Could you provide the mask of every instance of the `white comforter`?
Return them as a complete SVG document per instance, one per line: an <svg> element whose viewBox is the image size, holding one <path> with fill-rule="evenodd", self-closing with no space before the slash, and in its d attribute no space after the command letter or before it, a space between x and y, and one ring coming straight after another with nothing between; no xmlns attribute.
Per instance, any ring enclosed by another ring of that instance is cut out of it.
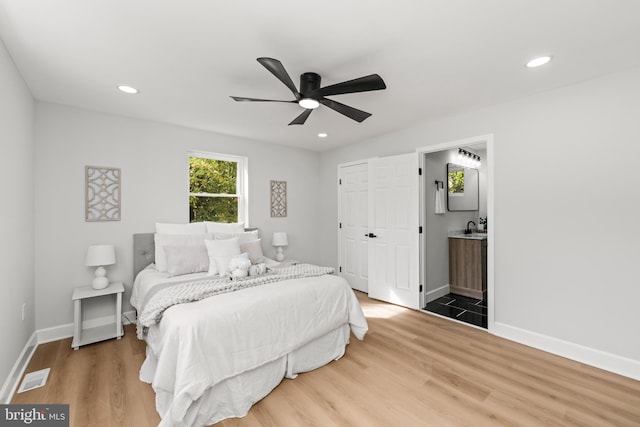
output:
<svg viewBox="0 0 640 427"><path fill-rule="evenodd" d="M274 361L345 324L349 324L357 339L363 339L368 327L360 306L352 290L343 278L333 275L326 275L278 282L216 296L192 303L176 305L167 310L159 324L150 328L147 336L148 350L154 354L154 374L151 380L154 390L167 392L173 396L170 407L158 409L163 420L161 425L176 425L182 421L192 403L200 398L206 390L222 381ZM141 298L134 288L133 306Z"/></svg>

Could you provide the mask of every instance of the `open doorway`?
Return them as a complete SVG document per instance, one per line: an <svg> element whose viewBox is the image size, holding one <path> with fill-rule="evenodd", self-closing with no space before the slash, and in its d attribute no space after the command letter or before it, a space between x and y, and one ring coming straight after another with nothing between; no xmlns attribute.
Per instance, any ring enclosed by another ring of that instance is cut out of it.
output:
<svg viewBox="0 0 640 427"><path fill-rule="evenodd" d="M493 326L493 278L492 221L493 215L492 192L492 136L487 135L418 149L421 171L421 185L420 218L422 229L420 245L420 274L422 286L420 306L423 311L452 319L478 327L491 330ZM473 165L460 158L459 154L481 161Z"/></svg>

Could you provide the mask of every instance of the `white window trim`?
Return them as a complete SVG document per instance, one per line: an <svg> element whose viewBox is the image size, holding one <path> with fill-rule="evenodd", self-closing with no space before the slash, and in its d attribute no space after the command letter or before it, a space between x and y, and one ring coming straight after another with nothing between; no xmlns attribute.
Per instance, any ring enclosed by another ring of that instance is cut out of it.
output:
<svg viewBox="0 0 640 427"><path fill-rule="evenodd" d="M236 186L238 201L238 221L244 223L246 228L249 226L248 203L248 157L209 152L197 151L187 151L187 184L189 181L189 158L195 157L234 162L238 163L237 176L237 188ZM215 197L234 197L237 195L227 195L220 193ZM189 191L189 185L187 185L187 201L191 194ZM207 196L207 194L200 194L203 196Z"/></svg>

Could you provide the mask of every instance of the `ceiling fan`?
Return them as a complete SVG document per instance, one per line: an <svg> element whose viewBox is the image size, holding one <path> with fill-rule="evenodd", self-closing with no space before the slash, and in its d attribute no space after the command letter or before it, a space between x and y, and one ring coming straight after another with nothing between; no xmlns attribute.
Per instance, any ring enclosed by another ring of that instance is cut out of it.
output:
<svg viewBox="0 0 640 427"><path fill-rule="evenodd" d="M288 125L303 125L313 110L322 104L360 123L372 115L371 114L327 98L327 96L386 89L383 79L378 74L373 74L347 81L320 88L321 77L318 73L306 72L300 75L300 90L298 91L286 70L279 60L265 57L261 57L256 60L284 84L294 95L296 99L289 101L251 98L231 96L235 101L244 102L279 102L296 103L306 109Z"/></svg>

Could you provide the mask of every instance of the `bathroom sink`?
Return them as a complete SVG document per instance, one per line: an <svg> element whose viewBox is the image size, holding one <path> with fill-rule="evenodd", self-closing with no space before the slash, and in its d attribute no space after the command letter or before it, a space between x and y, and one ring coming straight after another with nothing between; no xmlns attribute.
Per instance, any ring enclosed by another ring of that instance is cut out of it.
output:
<svg viewBox="0 0 640 427"><path fill-rule="evenodd" d="M476 239L486 239L488 234L484 233L471 233L469 234L459 234L450 236L450 237L457 238Z"/></svg>
<svg viewBox="0 0 640 427"><path fill-rule="evenodd" d="M482 239L487 238L487 234L485 233L472 233L465 236L473 238Z"/></svg>

